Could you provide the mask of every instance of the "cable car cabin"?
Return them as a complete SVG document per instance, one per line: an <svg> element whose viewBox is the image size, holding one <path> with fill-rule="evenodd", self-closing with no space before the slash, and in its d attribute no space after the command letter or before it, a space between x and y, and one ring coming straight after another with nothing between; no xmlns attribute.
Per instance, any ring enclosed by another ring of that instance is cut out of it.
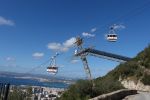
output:
<svg viewBox="0 0 150 100"><path fill-rule="evenodd" d="M117 41L117 34L108 34L107 36L107 40L111 42L113 42Z"/></svg>
<svg viewBox="0 0 150 100"><path fill-rule="evenodd" d="M49 72L51 74L56 74L58 71L58 67L47 67L47 72Z"/></svg>

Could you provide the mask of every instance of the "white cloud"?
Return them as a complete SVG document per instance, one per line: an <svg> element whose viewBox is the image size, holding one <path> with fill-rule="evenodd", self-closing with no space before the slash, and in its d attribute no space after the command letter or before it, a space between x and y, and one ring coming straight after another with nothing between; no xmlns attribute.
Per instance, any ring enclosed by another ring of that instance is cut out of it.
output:
<svg viewBox="0 0 150 100"><path fill-rule="evenodd" d="M92 28L91 31L92 33L96 31L98 29L96 28Z"/></svg>
<svg viewBox="0 0 150 100"><path fill-rule="evenodd" d="M73 37L69 39L64 42L63 45L65 47L72 47L76 41L76 39L77 38Z"/></svg>
<svg viewBox="0 0 150 100"><path fill-rule="evenodd" d="M9 20L1 16L0 17L0 25L5 25L12 26L16 24L11 20Z"/></svg>
<svg viewBox="0 0 150 100"><path fill-rule="evenodd" d="M62 44L58 43L49 43L47 47L49 47L47 48L55 51L59 51L63 52L68 51L68 47L64 47Z"/></svg>
<svg viewBox="0 0 150 100"><path fill-rule="evenodd" d="M49 43L48 46L49 49L55 50L59 50L61 48L61 44L59 43Z"/></svg>
<svg viewBox="0 0 150 100"><path fill-rule="evenodd" d="M95 37L95 34L91 34L86 32L84 32L81 34L85 37Z"/></svg>
<svg viewBox="0 0 150 100"><path fill-rule="evenodd" d="M79 60L75 59L70 61L72 62L70 63L74 64L79 62Z"/></svg>
<svg viewBox="0 0 150 100"><path fill-rule="evenodd" d="M126 27L124 25L120 24L116 25L118 24L114 24L112 27L115 29L125 29Z"/></svg>
<svg viewBox="0 0 150 100"><path fill-rule="evenodd" d="M36 52L31 55L36 59L39 59L43 57L44 55L44 53Z"/></svg>
<svg viewBox="0 0 150 100"><path fill-rule="evenodd" d="M50 49L56 51L66 52L67 51L73 46L76 40L76 38L74 37L71 38L62 43L57 43L53 42L55 43L50 43L47 45L48 49Z"/></svg>
<svg viewBox="0 0 150 100"><path fill-rule="evenodd" d="M63 46L57 51L66 52L70 49L67 47L63 47Z"/></svg>
<svg viewBox="0 0 150 100"><path fill-rule="evenodd" d="M7 67L17 67L16 60L14 57L9 56L5 58L6 64L2 66Z"/></svg>
<svg viewBox="0 0 150 100"><path fill-rule="evenodd" d="M7 61L11 62L9 61L15 61L15 58L12 57L7 57L6 60Z"/></svg>

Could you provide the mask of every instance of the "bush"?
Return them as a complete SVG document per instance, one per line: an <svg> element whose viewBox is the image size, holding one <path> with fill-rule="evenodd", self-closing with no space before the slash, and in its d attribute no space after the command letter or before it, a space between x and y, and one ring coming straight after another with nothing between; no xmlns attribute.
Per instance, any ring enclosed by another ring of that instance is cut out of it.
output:
<svg viewBox="0 0 150 100"><path fill-rule="evenodd" d="M142 81L144 85L150 85L150 75L146 74L145 74L141 81Z"/></svg>
<svg viewBox="0 0 150 100"><path fill-rule="evenodd" d="M92 82L90 81L84 80L80 80L78 81L77 82L77 83L70 86L68 90L61 96L60 100L87 100L90 96L92 94L90 94L92 90Z"/></svg>
<svg viewBox="0 0 150 100"><path fill-rule="evenodd" d="M86 100L93 97L98 96L98 95L110 92L120 89L124 88L119 81L114 81L112 77L102 77L104 78L97 79L93 81L94 83L94 87L92 81L85 80L81 80L79 81L75 84L70 86L68 90L69 91L67 91L61 96L60 100Z"/></svg>

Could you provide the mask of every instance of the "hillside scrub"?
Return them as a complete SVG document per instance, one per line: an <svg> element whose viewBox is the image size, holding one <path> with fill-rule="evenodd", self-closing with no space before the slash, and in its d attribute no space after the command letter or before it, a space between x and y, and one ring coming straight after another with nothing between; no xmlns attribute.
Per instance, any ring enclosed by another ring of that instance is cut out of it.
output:
<svg viewBox="0 0 150 100"><path fill-rule="evenodd" d="M70 86L68 90L61 96L60 100L88 100L88 99L96 96L102 94L114 91L120 89L124 88L120 83L119 81L112 81L114 80L108 77L110 79L105 78L97 79L94 81L95 85L94 88L92 82L87 80L80 80L75 84Z"/></svg>
<svg viewBox="0 0 150 100"><path fill-rule="evenodd" d="M95 84L93 88L92 86L92 82L87 80L80 80L76 82L76 84L71 85L65 93L61 96L60 100L86 100L93 97L106 93L107 93L121 89L123 89L124 88L119 80L119 78L124 79L129 79L129 78L135 81L141 80L145 85L150 85L150 74L145 73L146 68L147 69L150 69L150 46L149 46L146 48L135 57L131 60L125 63L119 65L113 70L107 73L107 75L98 78L93 80L94 84Z"/></svg>

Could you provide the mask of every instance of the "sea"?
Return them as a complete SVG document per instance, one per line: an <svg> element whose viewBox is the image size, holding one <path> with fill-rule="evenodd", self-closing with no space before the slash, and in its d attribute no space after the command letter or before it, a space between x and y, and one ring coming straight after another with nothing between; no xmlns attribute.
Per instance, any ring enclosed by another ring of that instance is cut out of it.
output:
<svg viewBox="0 0 150 100"><path fill-rule="evenodd" d="M23 85L36 86L40 86L52 88L64 88L64 89L68 87L69 85L69 84L62 82L41 82L37 80L28 79L24 79L9 77L0 77L0 83L9 83L11 85Z"/></svg>

